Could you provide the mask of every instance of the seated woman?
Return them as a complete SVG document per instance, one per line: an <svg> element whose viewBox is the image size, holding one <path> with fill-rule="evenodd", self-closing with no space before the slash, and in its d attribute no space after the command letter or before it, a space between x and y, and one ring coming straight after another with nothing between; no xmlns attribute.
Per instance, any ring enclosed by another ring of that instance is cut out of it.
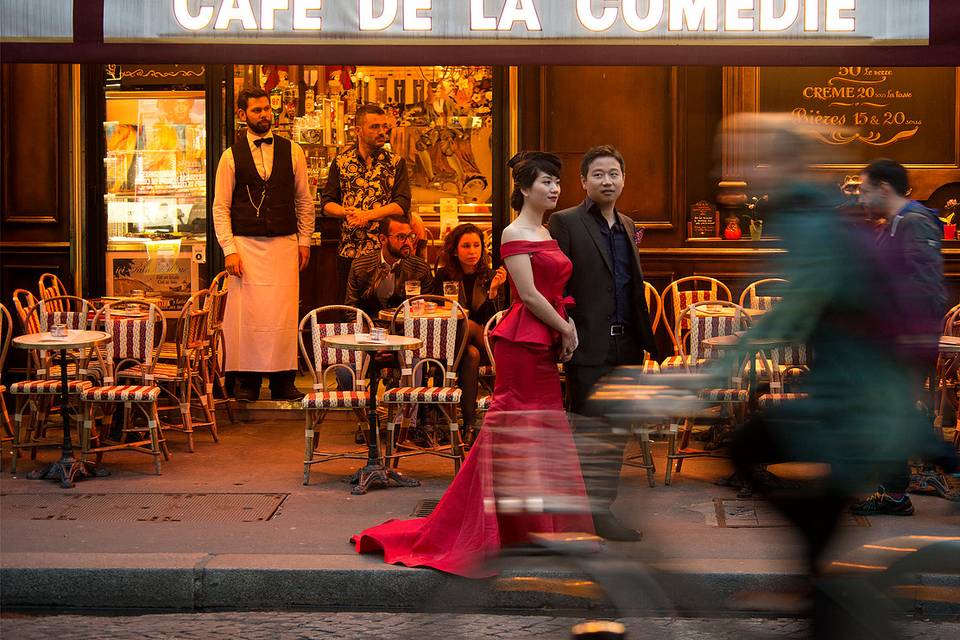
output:
<svg viewBox="0 0 960 640"><path fill-rule="evenodd" d="M441 263L434 280L437 295L443 295L443 282L459 281L459 302L469 313L467 328L469 335L468 345L461 360L459 375L462 390L461 411L463 416L465 433L469 434L473 426L479 380L479 365L481 357L485 352L483 341L483 326L502 306L501 289L506 280L506 272L502 267L493 271L489 264L482 231L475 225L467 223L455 227L445 238L441 256Z"/></svg>

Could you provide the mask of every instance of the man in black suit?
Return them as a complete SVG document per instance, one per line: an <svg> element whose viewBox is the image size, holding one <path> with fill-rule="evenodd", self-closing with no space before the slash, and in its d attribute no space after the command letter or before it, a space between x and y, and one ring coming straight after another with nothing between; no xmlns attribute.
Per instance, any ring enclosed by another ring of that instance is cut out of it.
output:
<svg viewBox="0 0 960 640"><path fill-rule="evenodd" d="M573 264L573 271L566 290L577 302L569 312L577 327L579 345L566 368L568 410L575 414L588 414L587 397L597 381L617 366L643 363L645 350L655 358L656 349L645 299L643 277L635 244L633 221L615 209L624 185L624 163L622 155L612 146L604 145L588 149L581 163L581 182L587 197L581 205L551 214L548 223L549 231ZM598 534L611 540L638 540L641 534L619 522L609 510L616 497L626 437L613 437L608 430L596 425L595 436L603 455L581 449L581 463L594 511L594 522ZM590 428L575 424L579 431Z"/></svg>

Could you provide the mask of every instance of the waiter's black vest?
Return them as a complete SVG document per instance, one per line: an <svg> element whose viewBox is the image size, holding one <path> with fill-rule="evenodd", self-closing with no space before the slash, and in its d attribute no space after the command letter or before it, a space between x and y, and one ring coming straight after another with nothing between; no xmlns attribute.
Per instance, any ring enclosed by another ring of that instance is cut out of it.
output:
<svg viewBox="0 0 960 640"><path fill-rule="evenodd" d="M235 167L235 187L232 195L231 212L231 225L234 236L283 236L295 234L298 230L295 203L295 182L291 154L291 142L274 134L273 141L274 150L272 171L268 180L264 181L256 168L247 137L243 131L232 148Z"/></svg>

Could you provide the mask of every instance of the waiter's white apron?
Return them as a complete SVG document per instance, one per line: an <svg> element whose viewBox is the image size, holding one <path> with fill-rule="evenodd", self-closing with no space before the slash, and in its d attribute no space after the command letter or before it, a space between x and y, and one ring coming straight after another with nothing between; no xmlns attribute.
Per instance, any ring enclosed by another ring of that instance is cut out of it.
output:
<svg viewBox="0 0 960 640"><path fill-rule="evenodd" d="M296 369L299 286L298 247L296 235L277 237L233 236L241 261L242 277L230 276L223 328L226 349L225 360L225 371L260 372L288 371Z"/></svg>

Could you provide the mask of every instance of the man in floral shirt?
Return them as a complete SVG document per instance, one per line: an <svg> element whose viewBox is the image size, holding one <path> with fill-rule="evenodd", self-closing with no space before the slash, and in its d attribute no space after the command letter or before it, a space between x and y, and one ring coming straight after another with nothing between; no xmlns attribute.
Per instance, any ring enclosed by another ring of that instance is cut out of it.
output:
<svg viewBox="0 0 960 640"><path fill-rule="evenodd" d="M389 124L385 112L379 106L367 104L359 107L356 114L357 145L341 151L331 165L327 181L322 194L322 212L326 215L343 219L337 260L338 300L345 300L347 278L354 257L379 249L377 230L379 222L384 217L409 214L411 199L408 170L403 158L383 148L388 140Z"/></svg>

